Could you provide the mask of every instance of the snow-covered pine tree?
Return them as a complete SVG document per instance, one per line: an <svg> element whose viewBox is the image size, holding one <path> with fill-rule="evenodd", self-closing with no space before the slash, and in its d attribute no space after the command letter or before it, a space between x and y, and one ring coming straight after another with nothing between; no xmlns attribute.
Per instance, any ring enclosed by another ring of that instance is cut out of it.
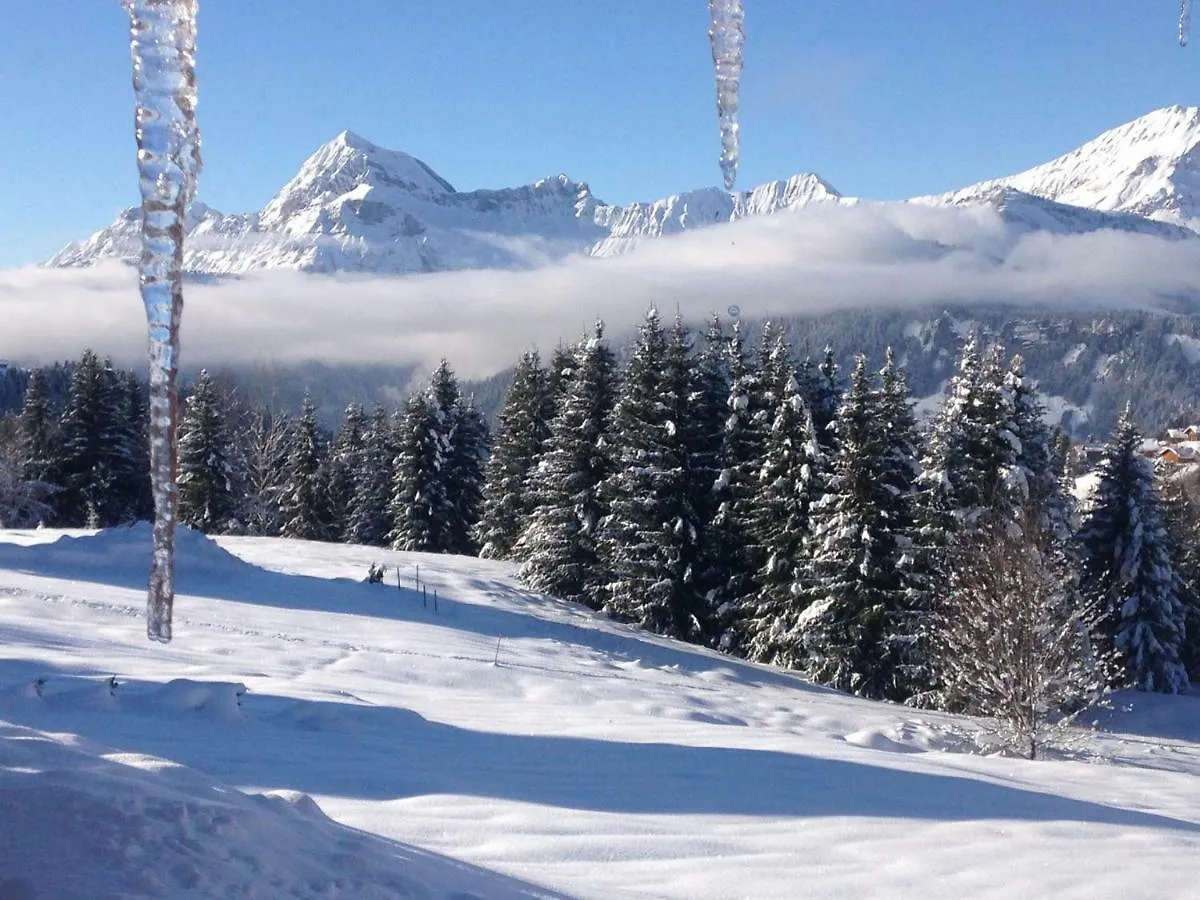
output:
<svg viewBox="0 0 1200 900"><path fill-rule="evenodd" d="M550 418L557 414L571 378L577 363L576 351L577 347L558 344L554 351L546 371L546 389L550 398L551 407Z"/></svg>
<svg viewBox="0 0 1200 900"><path fill-rule="evenodd" d="M353 494L347 525L347 540L352 543L374 546L386 546L392 525L389 509L393 480L393 461L396 455L393 431L387 410L377 405L365 430L358 468L354 473Z"/></svg>
<svg viewBox="0 0 1200 900"><path fill-rule="evenodd" d="M13 496L34 499L37 505L22 502L22 509L37 514L36 523L54 521L55 494L60 489L55 483L54 463L56 454L55 447L58 442L58 427L50 410L50 403L46 393L46 381L41 370L36 369L29 373L29 382L25 387L25 398L17 424L17 460L10 472ZM13 521L16 516L10 515L7 521Z"/></svg>
<svg viewBox="0 0 1200 900"><path fill-rule="evenodd" d="M726 567L731 555L715 522L720 501L717 485L723 467L722 452L730 391L727 354L728 340L719 317L714 314L709 320L702 343L693 358L687 416L684 423L684 433L688 448L689 482L692 506L700 523L699 558L696 564L696 589L705 598L700 620L704 633L699 639L706 644L714 644L720 637L717 612L719 592L729 583L730 575Z"/></svg>
<svg viewBox="0 0 1200 900"><path fill-rule="evenodd" d="M233 491L233 472L232 449L223 407L216 388L208 372L203 370L186 401L178 431L178 515L181 522L205 533L221 533L235 516L236 500Z"/></svg>
<svg viewBox="0 0 1200 900"><path fill-rule="evenodd" d="M1164 525L1170 538L1172 549L1172 563L1177 581L1177 593L1185 611L1185 638L1180 650L1180 657L1193 682L1200 681L1200 543L1192 539L1200 530L1200 472L1193 466L1183 467L1163 462L1156 473L1162 506Z"/></svg>
<svg viewBox="0 0 1200 900"><path fill-rule="evenodd" d="M1188 689L1188 676L1179 658L1186 627L1186 611L1178 596L1176 578L1172 565L1170 538L1165 529L1151 462L1140 454L1141 437L1134 423L1131 408L1126 405L1097 468L1098 481L1085 509L1077 540L1082 566L1081 588L1084 599L1099 606L1098 643L1105 656L1112 652L1115 667L1110 676L1114 686L1131 686L1140 690L1174 693Z"/></svg>
<svg viewBox="0 0 1200 900"><path fill-rule="evenodd" d="M117 375L117 390L120 397L120 429L124 446L123 459L124 463L117 475L116 483L121 511L121 521L148 520L153 517L154 509L150 478L149 437L149 389L132 370Z"/></svg>
<svg viewBox="0 0 1200 900"><path fill-rule="evenodd" d="M611 444L613 471L600 488L609 511L600 528L600 561L607 578L604 607L609 614L652 631L695 642L701 635L702 600L696 589L693 566L698 554L699 524L691 502L687 441L682 427L688 415L690 339L679 320L669 341L655 308L647 313L621 384L612 415Z"/></svg>
<svg viewBox="0 0 1200 900"><path fill-rule="evenodd" d="M327 465L327 490L329 509L331 538L340 541L349 541L350 521L355 500L356 481L361 467L367 427L367 420L363 407L357 403L349 403L345 410L337 432L331 445Z"/></svg>
<svg viewBox="0 0 1200 900"><path fill-rule="evenodd" d="M479 519L482 502L483 470L488 451L490 437L486 420L474 403L473 398L461 398L451 411L452 423L448 438L448 452L444 474L447 505L441 540L442 552L464 555L473 555L478 552L473 535Z"/></svg>
<svg viewBox="0 0 1200 900"><path fill-rule="evenodd" d="M857 356L849 385L831 429L837 442L829 462L826 493L811 510L812 534L809 566L799 574L798 588L807 604L799 620L808 671L815 680L869 698L905 700L908 688L912 624L911 595L905 573L909 536L904 524L908 517L902 471L891 454L888 424L884 420L881 392L874 388L864 355Z"/></svg>
<svg viewBox="0 0 1200 900"><path fill-rule="evenodd" d="M56 481L62 486L57 505L61 524L71 526L105 527L120 521L113 488L119 471L126 465L121 455L125 449L121 424L121 408L115 375L111 366L102 362L92 350L85 350L73 373L59 424L59 441L54 470Z"/></svg>
<svg viewBox="0 0 1200 900"><path fill-rule="evenodd" d="M325 541L331 539L330 521L325 476L325 467L327 459L327 442L316 417L316 409L310 396L305 394L300 417L296 420L292 433L285 478L280 500L280 508L283 521L281 531L283 537Z"/></svg>
<svg viewBox="0 0 1200 900"><path fill-rule="evenodd" d="M551 427L545 454L530 475L530 486L535 505L516 546L516 556L523 561L520 572L523 582L532 589L600 608L602 578L597 549L597 531L606 511L598 487L612 472L611 452L607 442L607 429L617 389L615 358L603 339L603 323L597 323L595 334L576 348L575 364Z"/></svg>
<svg viewBox="0 0 1200 900"><path fill-rule="evenodd" d="M837 415L842 390L840 371L833 348L826 345L822 360L813 371L810 386L813 394L806 399L812 416L815 434L823 453L827 453L835 447L836 441L830 428ZM800 386L805 386L803 379Z"/></svg>
<svg viewBox="0 0 1200 900"><path fill-rule="evenodd" d="M1066 541L1071 535L1072 503L1064 482L1063 473L1065 463L1055 442L1055 436L1045 422L1045 409L1036 392L1025 376L1023 358L1018 354L1013 357L1004 380L1011 416L1008 431L1015 437L1017 451L1008 481L1018 513L1017 525L1029 520L1039 529L1058 541Z"/></svg>
<svg viewBox="0 0 1200 900"><path fill-rule="evenodd" d="M758 586L755 577L765 562L765 555L753 543L754 506L769 421L765 424L758 371L747 360L739 322L735 321L726 350L729 391L721 453L721 469L714 485L715 513L711 522L709 546L717 552L710 557L709 607L715 635L714 645L726 653L744 654L745 635L741 627L744 616L743 604L757 596Z"/></svg>
<svg viewBox="0 0 1200 900"><path fill-rule="evenodd" d="M497 419L497 427L490 457L486 462L481 517L475 534L482 558L510 559L516 541L533 505L527 482L529 474L544 450L553 416L554 404L547 371L542 367L537 351L528 351L522 355L514 371L513 381Z"/></svg>
<svg viewBox="0 0 1200 900"><path fill-rule="evenodd" d="M440 539L445 519L446 503L442 473L445 463L445 446L442 439L438 411L429 392L419 392L407 400L397 433L391 499L389 504L392 526L388 538L393 549L408 551L441 552Z"/></svg>
<svg viewBox="0 0 1200 900"><path fill-rule="evenodd" d="M52 490L52 476L57 438L57 427L51 411L44 376L40 369L35 369L30 372L21 413L17 425L17 470L15 474L21 481L44 485L47 491Z"/></svg>
<svg viewBox="0 0 1200 900"><path fill-rule="evenodd" d="M744 601L740 629L744 636L745 655L752 660L796 668L802 664L803 654L795 627L801 608L801 599L794 587L799 568L804 567L811 505L820 497L821 453L813 430L812 419L795 377L789 377L777 405L762 464L752 523L755 544L763 550L766 558L757 578L759 594Z"/></svg>

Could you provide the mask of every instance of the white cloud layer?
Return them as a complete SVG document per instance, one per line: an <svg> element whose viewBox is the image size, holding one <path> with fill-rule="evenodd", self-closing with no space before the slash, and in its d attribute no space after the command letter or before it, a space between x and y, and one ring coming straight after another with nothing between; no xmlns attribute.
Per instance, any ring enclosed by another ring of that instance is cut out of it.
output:
<svg viewBox="0 0 1200 900"><path fill-rule="evenodd" d="M1066 235L1016 232L989 208L967 210L890 204L816 209L744 221L645 243L638 251L616 259L571 258L527 272L472 271L401 277L317 276L277 271L238 280L188 286L182 333L184 366L319 359L331 362L412 363L425 367L446 355L464 377L485 376L508 366L525 347L549 349L561 340L573 340L599 315L620 331L634 324L650 304L696 321L736 303L749 316L805 314L858 306L900 306L1005 301L1075 309L1093 306L1154 306L1181 297L1200 297L1200 240L1176 241L1118 232ZM55 270L32 268L0 270L0 359L36 361L75 358L85 346L129 364L144 355L144 320L133 271L117 263L89 269Z"/></svg>

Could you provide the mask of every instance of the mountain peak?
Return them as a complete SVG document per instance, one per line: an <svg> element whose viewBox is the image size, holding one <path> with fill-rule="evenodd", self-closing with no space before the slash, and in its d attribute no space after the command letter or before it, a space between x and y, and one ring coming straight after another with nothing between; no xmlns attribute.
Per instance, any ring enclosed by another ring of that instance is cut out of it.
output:
<svg viewBox="0 0 1200 900"><path fill-rule="evenodd" d="M1074 206L1107 212L1126 213L1195 228L1200 227L1200 107L1175 105L1158 109L1107 131L1066 154L1016 175L983 182L936 199L958 203L990 195L998 188L1012 188L1026 194Z"/></svg>
<svg viewBox="0 0 1200 900"><path fill-rule="evenodd" d="M345 130L316 150L302 165L298 173L262 210L261 219L264 225L271 227L284 225L298 213L321 205L361 187L394 189L422 196L435 196L455 193L453 186L422 161L403 152L386 149L349 130Z"/></svg>

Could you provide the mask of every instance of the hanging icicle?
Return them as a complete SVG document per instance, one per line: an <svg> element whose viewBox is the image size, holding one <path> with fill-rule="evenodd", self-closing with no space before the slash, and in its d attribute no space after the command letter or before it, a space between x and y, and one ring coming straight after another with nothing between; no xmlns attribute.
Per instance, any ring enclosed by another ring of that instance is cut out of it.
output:
<svg viewBox="0 0 1200 900"><path fill-rule="evenodd" d="M178 501L175 481L179 323L183 305L182 274L185 213L193 194L200 165L199 138L195 117L196 89L194 68L197 0L122 0L131 18L131 47L136 108L135 130L142 209L142 248L139 261L139 283L148 323L150 406L149 429L152 485L155 510L147 615L147 633L150 639L167 643L171 639L174 584L174 536Z"/></svg>
<svg viewBox="0 0 1200 900"><path fill-rule="evenodd" d="M1189 39L1191 12L1191 0L1181 0L1180 6L1179 23L1179 43L1181 47L1186 47L1188 43Z"/></svg>
<svg viewBox="0 0 1200 900"><path fill-rule="evenodd" d="M709 34L715 71L717 100L722 148L720 162L726 189L731 189L735 182L739 161L739 124L738 120L740 80L743 68L744 14L742 0L709 0L710 24Z"/></svg>

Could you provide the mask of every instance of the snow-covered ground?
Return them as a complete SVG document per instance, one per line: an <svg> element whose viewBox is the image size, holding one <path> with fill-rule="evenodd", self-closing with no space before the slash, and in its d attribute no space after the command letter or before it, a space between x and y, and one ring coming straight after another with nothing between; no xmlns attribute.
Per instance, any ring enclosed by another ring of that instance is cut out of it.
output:
<svg viewBox="0 0 1200 900"><path fill-rule="evenodd" d="M1167 898L1197 896L1200 855L1200 699L1124 696L1068 758L1034 762L964 752L967 721L844 697L784 673L646 635L518 587L507 564L278 540L181 536L175 642L165 647L145 641L142 616L149 533L135 528L87 533L5 532L0 547L0 898L199 897L489 898L518 897L976 898L981 897ZM371 562L387 562L390 585L360 583ZM412 588L418 564L429 604Z"/></svg>

